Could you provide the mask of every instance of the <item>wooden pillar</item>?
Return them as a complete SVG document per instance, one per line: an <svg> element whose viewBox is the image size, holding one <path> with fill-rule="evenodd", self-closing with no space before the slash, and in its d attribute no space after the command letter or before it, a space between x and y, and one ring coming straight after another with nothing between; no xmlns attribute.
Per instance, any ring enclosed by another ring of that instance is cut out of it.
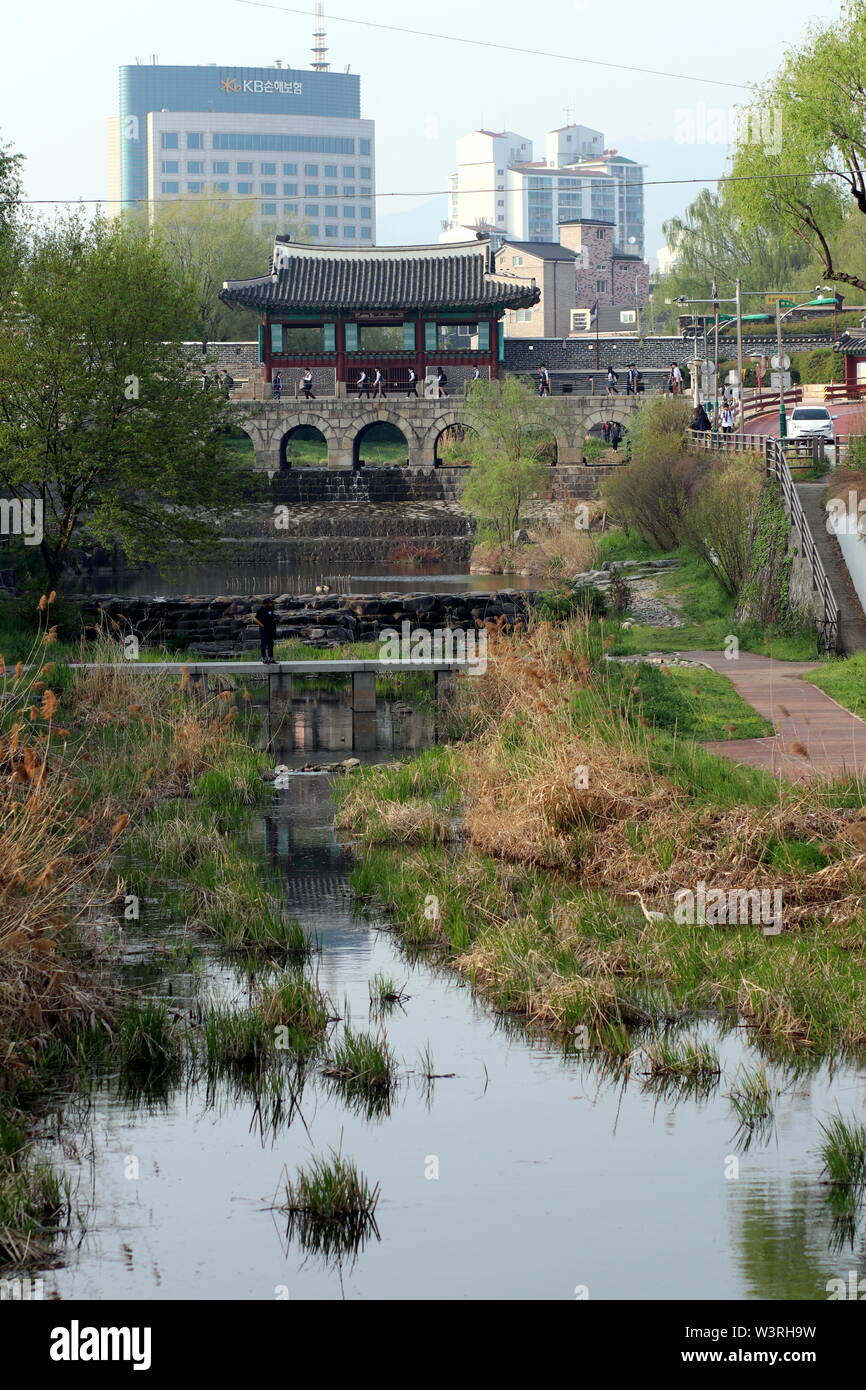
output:
<svg viewBox="0 0 866 1390"><path fill-rule="evenodd" d="M497 379L500 375L499 350L499 335L502 330L502 326L497 318L493 317L490 321L489 332L490 354L490 373L491 379Z"/></svg>
<svg viewBox="0 0 866 1390"><path fill-rule="evenodd" d="M377 746L376 713L360 711L353 709L352 723L353 749L360 751L373 751Z"/></svg>
<svg viewBox="0 0 866 1390"><path fill-rule="evenodd" d="M336 379L335 396L345 395L346 371L345 323L342 317L337 317L335 324L335 375Z"/></svg>
<svg viewBox="0 0 866 1390"><path fill-rule="evenodd" d="M415 369L419 379L419 385L422 389L419 393L423 395L423 385L426 374L426 357L425 329L423 317L419 314L415 322Z"/></svg>
<svg viewBox="0 0 866 1390"><path fill-rule="evenodd" d="M376 705L375 674L371 672L354 672L352 679L353 684L352 693L352 705L354 712L375 713Z"/></svg>

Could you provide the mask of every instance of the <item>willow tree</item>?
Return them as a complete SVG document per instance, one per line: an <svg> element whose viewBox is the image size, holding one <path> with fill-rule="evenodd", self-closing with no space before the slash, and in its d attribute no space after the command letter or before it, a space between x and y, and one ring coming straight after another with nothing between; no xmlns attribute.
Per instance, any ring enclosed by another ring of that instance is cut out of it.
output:
<svg viewBox="0 0 866 1390"><path fill-rule="evenodd" d="M866 234L866 0L849 0L838 23L811 27L796 49L788 53L777 75L759 89L743 114L733 168L732 198L737 213L750 228L770 227L781 242L802 244L816 260L822 277L866 291L866 277L844 248L851 243L839 235L850 212L860 227L860 239Z"/></svg>
<svg viewBox="0 0 866 1390"><path fill-rule="evenodd" d="M231 409L220 394L204 390L180 341L196 302L196 285L166 253L160 241L99 218L90 223L77 211L30 233L13 269L9 292L0 297L0 493L41 518L40 550L49 586L58 588L74 547L86 538L104 545L119 544L132 561L159 561L210 540L216 534L203 509L220 510L237 495L237 471L223 443Z"/></svg>
<svg viewBox="0 0 866 1390"><path fill-rule="evenodd" d="M467 403L465 423L471 428L465 441L471 466L461 497L462 504L501 545L510 545L520 522L523 505L532 494L543 489L549 480L550 472L544 457L553 437L550 421L551 405L517 377L510 376L501 381L473 383Z"/></svg>

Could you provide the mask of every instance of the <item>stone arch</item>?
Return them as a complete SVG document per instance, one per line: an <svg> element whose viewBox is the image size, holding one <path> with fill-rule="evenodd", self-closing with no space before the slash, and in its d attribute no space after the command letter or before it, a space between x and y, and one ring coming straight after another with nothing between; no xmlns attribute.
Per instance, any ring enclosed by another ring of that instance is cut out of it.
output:
<svg viewBox="0 0 866 1390"><path fill-rule="evenodd" d="M458 419L455 414L452 418L441 418L432 425L429 432L432 443L433 458L435 466L458 466L469 461L459 456L459 446L465 436L477 433L472 425ZM444 455L449 443L453 443L455 456L451 459ZM446 439L450 432L454 432L454 440L450 441Z"/></svg>
<svg viewBox="0 0 866 1390"><path fill-rule="evenodd" d="M379 466L404 466L412 460L414 431L397 420L378 415L363 422L353 434L351 441L351 456L354 467L364 459L364 441L369 440L371 449L373 445L370 436L372 431L387 431L390 439L400 446L399 457L395 457L393 461Z"/></svg>
<svg viewBox="0 0 866 1390"><path fill-rule="evenodd" d="M326 417L314 411L304 411L293 415L290 419L281 421L278 447L279 457L279 468L283 470L292 466L287 452L291 442L302 431L314 431L325 445L325 459L317 466L328 467L339 442L331 423Z"/></svg>

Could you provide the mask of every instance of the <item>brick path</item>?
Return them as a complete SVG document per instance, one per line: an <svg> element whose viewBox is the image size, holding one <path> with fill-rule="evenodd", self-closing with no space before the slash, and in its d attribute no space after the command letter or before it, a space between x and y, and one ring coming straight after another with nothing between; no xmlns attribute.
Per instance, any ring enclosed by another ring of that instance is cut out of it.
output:
<svg viewBox="0 0 866 1390"><path fill-rule="evenodd" d="M746 763L795 782L813 777L840 778L858 773L866 778L866 722L844 708L802 677L817 668L818 663L781 661L742 651L736 660L728 660L721 651L687 651L679 655L696 660L729 678L740 695L776 726L776 735L764 738L716 741L703 744L708 750L736 761Z"/></svg>

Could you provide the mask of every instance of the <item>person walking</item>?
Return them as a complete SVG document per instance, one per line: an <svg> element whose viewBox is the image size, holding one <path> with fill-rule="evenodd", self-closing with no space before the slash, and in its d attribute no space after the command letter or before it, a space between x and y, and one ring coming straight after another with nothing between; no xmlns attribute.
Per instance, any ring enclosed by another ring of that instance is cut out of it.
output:
<svg viewBox="0 0 866 1390"><path fill-rule="evenodd" d="M626 375L626 395L632 395L637 393L637 370L635 364L629 364Z"/></svg>
<svg viewBox="0 0 866 1390"><path fill-rule="evenodd" d="M409 376L407 388L407 398L413 397L417 399L418 395L417 388L418 378L414 368L410 367L408 371Z"/></svg>
<svg viewBox="0 0 866 1390"><path fill-rule="evenodd" d="M370 400L370 383L368 374L365 369L361 369L357 383L357 389L359 401L363 396Z"/></svg>
<svg viewBox="0 0 866 1390"><path fill-rule="evenodd" d="M315 394L313 390L313 375L311 369L307 368L304 372L301 384L302 393L305 399L315 399Z"/></svg>
<svg viewBox="0 0 866 1390"><path fill-rule="evenodd" d="M550 396L551 392L549 371L546 365L541 365L538 371L538 393L540 397Z"/></svg>
<svg viewBox="0 0 866 1390"><path fill-rule="evenodd" d="M447 382L447 376L442 367L440 367L437 374L437 382L438 396L441 398L447 398L447 393L445 389Z"/></svg>
<svg viewBox="0 0 866 1390"><path fill-rule="evenodd" d="M254 622L260 629L260 639L261 659L264 664L274 664L274 644L277 628L277 622L273 598L266 598L254 615Z"/></svg>
<svg viewBox="0 0 866 1390"><path fill-rule="evenodd" d="M272 380L272 388L273 398L277 400L281 399L282 384L280 372L276 372Z"/></svg>
<svg viewBox="0 0 866 1390"><path fill-rule="evenodd" d="M373 394L374 398L385 398L385 385L381 370L376 368L373 379Z"/></svg>
<svg viewBox="0 0 866 1390"><path fill-rule="evenodd" d="M725 405L722 410L721 415L721 429L723 434L730 434L734 428L734 416L730 405Z"/></svg>
<svg viewBox="0 0 866 1390"><path fill-rule="evenodd" d="M224 370L222 378L222 384L226 399L230 399L232 390L234 386L234 379L227 370Z"/></svg>
<svg viewBox="0 0 866 1390"><path fill-rule="evenodd" d="M607 396L615 395L619 395L618 386L618 375L610 364L607 370L606 376L607 390Z"/></svg>
<svg viewBox="0 0 866 1390"><path fill-rule="evenodd" d="M617 452L622 436L622 426L617 422L612 422L610 430L610 443L614 452Z"/></svg>
<svg viewBox="0 0 866 1390"><path fill-rule="evenodd" d="M611 432L611 421L605 420L602 425L602 434L605 444L609 444Z"/></svg>
<svg viewBox="0 0 866 1390"><path fill-rule="evenodd" d="M676 362L672 362L670 367L669 382L670 394L675 395L680 394L682 389L682 373L680 368Z"/></svg>

